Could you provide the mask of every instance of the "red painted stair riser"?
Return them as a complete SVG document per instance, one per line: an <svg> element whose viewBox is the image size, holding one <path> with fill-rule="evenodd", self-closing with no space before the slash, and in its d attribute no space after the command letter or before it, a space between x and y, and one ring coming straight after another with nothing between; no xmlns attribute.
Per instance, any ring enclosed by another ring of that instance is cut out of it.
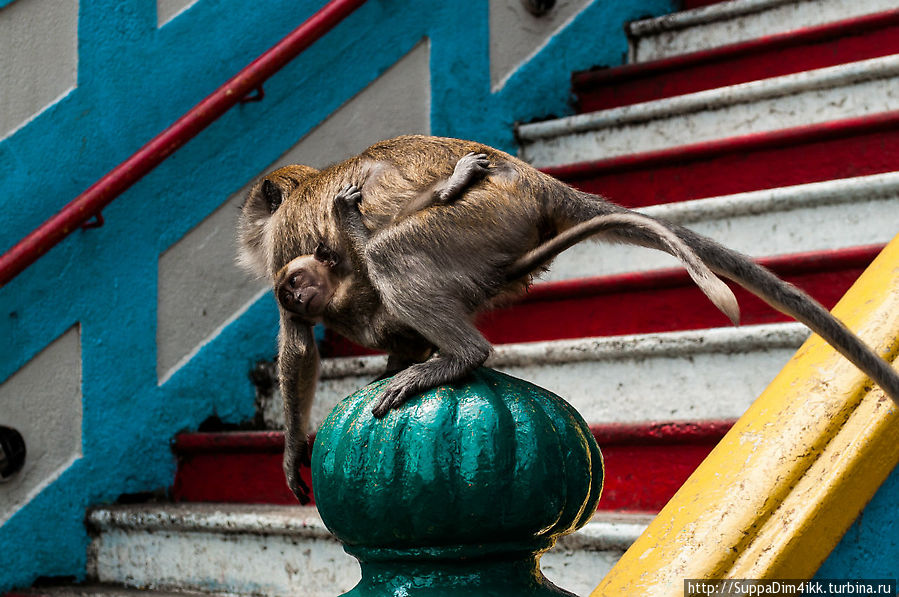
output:
<svg viewBox="0 0 899 597"><path fill-rule="evenodd" d="M575 73L571 79L578 113L584 113L650 101L732 85L899 53L899 10L885 12L759 38L743 42L666 58L607 69Z"/></svg>
<svg viewBox="0 0 899 597"><path fill-rule="evenodd" d="M628 207L637 207L846 178L899 171L899 110L874 115L718 140L661 150L563 166L541 168L545 172L584 191L599 194Z"/></svg>
<svg viewBox="0 0 899 597"><path fill-rule="evenodd" d="M732 425L732 421L705 421L707 422L597 425L590 427L602 449L605 465L604 493L599 510L657 511L665 504ZM179 435L174 444L179 464L172 493L175 501L274 504L296 505L296 501L287 488L281 468L283 436L280 432L244 432L240 433L196 433ZM309 483L309 469L302 469L304 479Z"/></svg>

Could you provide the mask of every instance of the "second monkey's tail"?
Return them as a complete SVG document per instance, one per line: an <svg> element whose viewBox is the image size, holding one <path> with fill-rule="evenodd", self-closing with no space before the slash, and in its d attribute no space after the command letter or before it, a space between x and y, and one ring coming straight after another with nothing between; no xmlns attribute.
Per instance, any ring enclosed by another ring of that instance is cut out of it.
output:
<svg viewBox="0 0 899 597"><path fill-rule="evenodd" d="M680 260L696 284L706 295L735 325L739 324L739 306L735 297L729 287L714 274L694 251L665 225L651 218L637 213L625 212L597 216L566 229L529 252L512 264L507 271L507 280L511 282L527 275L544 266L560 253L574 245L595 235L612 231L621 232L633 230L655 240L659 247Z"/></svg>
<svg viewBox="0 0 899 597"><path fill-rule="evenodd" d="M869 376L899 405L899 374L882 358L817 301L800 289L782 280L747 256L727 248L715 241L681 226L643 215L668 229L687 245L712 271L737 283L762 299L771 306L804 324L826 341L863 372ZM596 195L577 191L559 182L568 190L564 202L555 204L561 220L585 222L600 216L636 213ZM656 236L640 226L609 228L599 238L671 252L668 246Z"/></svg>

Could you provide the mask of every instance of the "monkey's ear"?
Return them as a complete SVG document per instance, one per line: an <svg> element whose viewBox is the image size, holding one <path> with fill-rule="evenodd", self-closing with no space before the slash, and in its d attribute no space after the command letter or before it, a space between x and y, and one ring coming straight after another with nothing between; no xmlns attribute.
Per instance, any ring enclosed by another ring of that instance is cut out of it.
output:
<svg viewBox="0 0 899 597"><path fill-rule="evenodd" d="M314 258L318 261L332 268L336 267L340 260L339 256L332 250L323 243L319 242L314 252Z"/></svg>
<svg viewBox="0 0 899 597"><path fill-rule="evenodd" d="M274 183L268 179L264 179L261 188L261 193L269 208L269 213L273 214L278 208L282 202L282 190Z"/></svg>
<svg viewBox="0 0 899 597"><path fill-rule="evenodd" d="M266 231L269 227L272 214L276 211L281 201L281 192L278 186L267 179L252 188L242 205L238 219L238 264L260 277L266 277L270 275L269 267L271 247L266 244Z"/></svg>

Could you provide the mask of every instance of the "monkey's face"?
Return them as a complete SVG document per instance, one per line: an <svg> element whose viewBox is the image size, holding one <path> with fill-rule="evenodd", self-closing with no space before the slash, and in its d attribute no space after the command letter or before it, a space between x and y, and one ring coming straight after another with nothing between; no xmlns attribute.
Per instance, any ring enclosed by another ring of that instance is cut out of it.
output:
<svg viewBox="0 0 899 597"><path fill-rule="evenodd" d="M336 256L320 244L314 255L306 255L295 258L278 271L275 277L275 294L282 309L294 314L311 323L319 322L335 292L339 281L333 270L338 262Z"/></svg>

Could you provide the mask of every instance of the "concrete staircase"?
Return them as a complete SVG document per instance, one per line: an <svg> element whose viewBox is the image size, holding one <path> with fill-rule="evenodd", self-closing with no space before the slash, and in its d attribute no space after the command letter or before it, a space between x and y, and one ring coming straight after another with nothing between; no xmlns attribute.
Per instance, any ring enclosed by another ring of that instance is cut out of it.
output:
<svg viewBox="0 0 899 597"><path fill-rule="evenodd" d="M580 114L518 127L522 156L536 166L580 188L685 225L751 255L831 307L899 227L899 13L893 0L735 0L717 3L696 0L697 9L631 24L631 65L574 74L572 87ZM548 276L520 303L482 317L480 326L497 347L489 365L553 390L570 401L591 425L605 455L607 476L604 497L594 521L543 557L543 571L559 586L586 595L807 336L809 332L740 291L744 327L731 328L666 255L630 248L582 243L559 258ZM127 595L125 587L251 595L333 595L352 587L359 569L330 536L313 509L294 506L280 471L281 435L275 431L185 434L175 440L179 469L172 496L179 502L98 507L87 515L94 538L90 548L89 573L102 592ZM380 373L385 359L328 335L314 419L319 423L336 402ZM262 382L259 409L268 429L281 426L279 396ZM39 593L84 594L93 587L42 589Z"/></svg>

